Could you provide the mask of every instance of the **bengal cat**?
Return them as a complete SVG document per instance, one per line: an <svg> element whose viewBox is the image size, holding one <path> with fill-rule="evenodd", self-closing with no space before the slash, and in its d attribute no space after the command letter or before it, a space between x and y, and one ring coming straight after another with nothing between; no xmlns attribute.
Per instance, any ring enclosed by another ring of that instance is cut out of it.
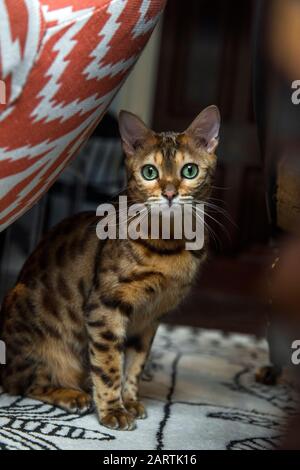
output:
<svg viewBox="0 0 300 470"><path fill-rule="evenodd" d="M127 430L134 429L136 418L146 418L146 411L138 396L138 382L161 316L178 305L187 294L198 270L205 257L205 249L187 252L184 240L122 239L101 241L97 238L95 228L97 218L94 213L82 213L61 222L46 235L26 262L20 274L16 286L6 295L1 312L1 338L5 341L7 350L7 365L1 367L1 383L6 392L30 397L62 408L73 413L84 413L95 407L101 423L109 428ZM164 202L169 205L180 203L192 204L196 201L206 201L210 194L212 176L215 168L220 119L219 111L214 105L203 110L184 133L154 133L134 114L124 111L120 113L119 125L125 157L128 179L126 194L130 200L151 204Z"/></svg>

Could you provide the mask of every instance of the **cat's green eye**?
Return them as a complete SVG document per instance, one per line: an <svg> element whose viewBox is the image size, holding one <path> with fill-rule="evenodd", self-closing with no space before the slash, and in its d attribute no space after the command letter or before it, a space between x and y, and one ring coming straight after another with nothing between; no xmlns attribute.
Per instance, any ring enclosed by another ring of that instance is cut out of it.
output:
<svg viewBox="0 0 300 470"><path fill-rule="evenodd" d="M141 171L143 178L149 181L157 179L159 174L157 169L154 165L148 164L144 166L143 167Z"/></svg>
<svg viewBox="0 0 300 470"><path fill-rule="evenodd" d="M192 163L184 165L181 171L182 178L183 177L187 179L193 179L197 177L199 172L199 168L197 164Z"/></svg>

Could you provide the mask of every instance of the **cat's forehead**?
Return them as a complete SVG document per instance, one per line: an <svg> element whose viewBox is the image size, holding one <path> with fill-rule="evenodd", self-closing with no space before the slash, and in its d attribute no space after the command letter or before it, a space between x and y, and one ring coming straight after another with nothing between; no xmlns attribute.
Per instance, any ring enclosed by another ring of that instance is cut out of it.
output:
<svg viewBox="0 0 300 470"><path fill-rule="evenodd" d="M170 169L178 164L182 163L186 158L190 158L192 151L189 146L184 134L180 133L170 132L165 132L154 135L156 139L154 145L146 151L145 156L147 160L151 160L156 165Z"/></svg>
<svg viewBox="0 0 300 470"><path fill-rule="evenodd" d="M131 160L132 164L138 172L141 165L152 164L160 168L163 173L177 174L178 168L189 162L195 162L199 165L204 159L200 148L196 149L186 134L187 133L165 132L160 133L155 133L147 140L142 148L138 149L137 156L138 157Z"/></svg>
<svg viewBox="0 0 300 470"><path fill-rule="evenodd" d="M155 145L153 146L148 154L151 160L154 160L154 163L159 166L168 168L170 169L178 163L178 159L181 160L183 159L183 155L186 150L183 140L183 135L175 132L164 132L155 135Z"/></svg>
<svg viewBox="0 0 300 470"><path fill-rule="evenodd" d="M162 133L156 134L157 142L156 147L156 151L161 153L163 158L169 159L174 158L177 152L181 149L182 145L182 137L181 139L182 134L177 133L173 132L164 132Z"/></svg>

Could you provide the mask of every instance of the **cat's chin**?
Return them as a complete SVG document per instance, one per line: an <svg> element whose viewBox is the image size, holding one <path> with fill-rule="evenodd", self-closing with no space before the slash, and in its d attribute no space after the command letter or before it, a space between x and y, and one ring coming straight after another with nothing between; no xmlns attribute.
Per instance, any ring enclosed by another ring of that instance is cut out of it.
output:
<svg viewBox="0 0 300 470"><path fill-rule="evenodd" d="M151 210L155 210L160 211L162 212L167 211L167 212L171 210L173 211L182 207L184 205L178 202L173 202L163 201L163 202L150 205Z"/></svg>

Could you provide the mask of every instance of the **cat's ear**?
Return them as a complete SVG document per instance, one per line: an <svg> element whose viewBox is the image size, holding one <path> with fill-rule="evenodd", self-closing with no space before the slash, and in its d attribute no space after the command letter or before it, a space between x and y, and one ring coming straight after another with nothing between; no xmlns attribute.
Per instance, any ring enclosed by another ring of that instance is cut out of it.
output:
<svg viewBox="0 0 300 470"><path fill-rule="evenodd" d="M213 154L218 144L219 140L219 134L221 119L219 110L217 106L212 105L204 109L195 119L185 132L186 135L193 140L196 145L204 147L207 152Z"/></svg>
<svg viewBox="0 0 300 470"><path fill-rule="evenodd" d="M122 110L119 115L119 129L123 146L124 151L127 155L131 156L136 152L137 148L142 147L147 140L153 136L153 132L147 127L141 119L134 114L130 112Z"/></svg>

